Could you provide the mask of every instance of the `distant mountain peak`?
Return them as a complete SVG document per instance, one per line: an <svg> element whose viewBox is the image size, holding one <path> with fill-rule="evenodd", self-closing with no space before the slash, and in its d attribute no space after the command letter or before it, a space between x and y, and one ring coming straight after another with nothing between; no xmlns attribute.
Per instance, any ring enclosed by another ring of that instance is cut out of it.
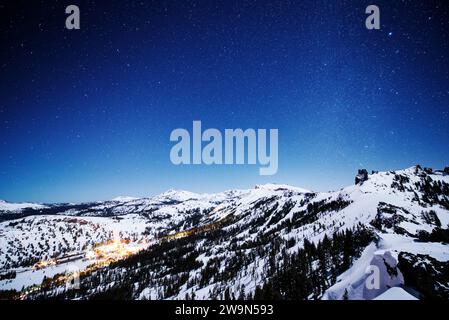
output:
<svg viewBox="0 0 449 320"><path fill-rule="evenodd" d="M196 199L200 198L201 195L199 194L184 190L174 189L169 189L163 193L153 197L153 199L158 200L169 199L171 200L184 201L192 199Z"/></svg>
<svg viewBox="0 0 449 320"><path fill-rule="evenodd" d="M259 184L254 187L256 189L275 190L282 190L282 189L294 191L301 193L311 193L312 191L302 188L293 186L286 184L281 184L269 183L267 184Z"/></svg>
<svg viewBox="0 0 449 320"><path fill-rule="evenodd" d="M113 198L112 201L125 202L127 202L139 199L139 198L128 196L120 196Z"/></svg>
<svg viewBox="0 0 449 320"><path fill-rule="evenodd" d="M48 207L46 206L41 204L33 203L12 203L2 200L0 200L0 211L11 212L17 212L22 211L22 210L27 208L36 209L42 209Z"/></svg>

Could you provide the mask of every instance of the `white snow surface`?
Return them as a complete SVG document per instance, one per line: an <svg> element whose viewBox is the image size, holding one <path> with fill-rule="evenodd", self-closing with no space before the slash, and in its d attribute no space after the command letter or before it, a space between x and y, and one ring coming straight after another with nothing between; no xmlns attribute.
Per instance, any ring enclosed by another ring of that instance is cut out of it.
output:
<svg viewBox="0 0 449 320"><path fill-rule="evenodd" d="M3 200L0 200L0 215L2 211L13 212L19 212L27 208L38 209L47 208L47 206L41 204L33 203L10 203Z"/></svg>
<svg viewBox="0 0 449 320"><path fill-rule="evenodd" d="M403 289L399 287L394 287L389 289L380 295L373 299L376 300L418 300L417 298L407 292Z"/></svg>

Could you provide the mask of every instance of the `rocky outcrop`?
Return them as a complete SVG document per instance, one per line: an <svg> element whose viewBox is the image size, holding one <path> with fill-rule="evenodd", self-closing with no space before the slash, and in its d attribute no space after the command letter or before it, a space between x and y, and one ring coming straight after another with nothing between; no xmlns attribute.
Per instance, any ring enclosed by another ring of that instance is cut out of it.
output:
<svg viewBox="0 0 449 320"><path fill-rule="evenodd" d="M368 180L368 171L365 169L360 169L359 168L358 173L355 178L355 184L363 183L364 181Z"/></svg>
<svg viewBox="0 0 449 320"><path fill-rule="evenodd" d="M433 169L431 168L425 167L424 170L427 174L432 174L433 173Z"/></svg>
<svg viewBox="0 0 449 320"><path fill-rule="evenodd" d="M427 255L419 254L416 255L411 253L401 252L398 257L399 265L405 279L405 284L421 293L423 299L441 299L445 300L449 299L449 289L447 285L449 282L449 261L441 262Z"/></svg>
<svg viewBox="0 0 449 320"><path fill-rule="evenodd" d="M382 254L375 255L371 261L370 264L368 275L365 281L365 285L363 291L363 298L370 300L378 296L390 288L403 286L404 282L404 278L398 267L398 263L388 250Z"/></svg>

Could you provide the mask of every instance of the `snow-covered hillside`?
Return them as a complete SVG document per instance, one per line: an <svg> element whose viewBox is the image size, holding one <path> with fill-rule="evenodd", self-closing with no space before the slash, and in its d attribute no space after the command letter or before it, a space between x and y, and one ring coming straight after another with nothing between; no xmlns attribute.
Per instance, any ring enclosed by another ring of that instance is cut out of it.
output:
<svg viewBox="0 0 449 320"><path fill-rule="evenodd" d="M40 209L47 208L45 205L33 203L10 203L3 200L0 200L0 214L5 213L15 212L19 212L25 209Z"/></svg>
<svg viewBox="0 0 449 320"><path fill-rule="evenodd" d="M246 298L255 296L259 298L358 299L389 298L400 291L387 291L391 287L404 288L418 297L449 297L448 281L449 245L449 176L447 171L433 171L416 166L405 170L358 175L357 184L332 192L314 192L286 185L260 185L248 190L232 190L216 194L197 194L186 191L170 190L158 196L140 199L121 197L109 201L75 205L54 205L26 210L26 216L0 223L0 268L5 272L21 267L26 267L38 260L80 251L118 235L133 242L151 243L147 250L127 260L84 277L83 282L88 289L72 293L79 298L107 295L111 288L133 294L125 297L134 299L223 298ZM365 286L373 265L380 271L380 287L371 290ZM284 281L298 281L299 290L285 289ZM60 295L62 291L47 287L47 294ZM425 280L426 288L413 277L417 274ZM99 276L103 281L93 288ZM301 277L307 285L301 286ZM0 289L6 280L0 280Z"/></svg>

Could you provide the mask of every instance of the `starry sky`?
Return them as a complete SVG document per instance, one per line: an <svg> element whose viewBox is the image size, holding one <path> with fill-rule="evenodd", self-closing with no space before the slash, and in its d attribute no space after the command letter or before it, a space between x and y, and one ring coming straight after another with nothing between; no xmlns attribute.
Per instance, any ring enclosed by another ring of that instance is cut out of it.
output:
<svg viewBox="0 0 449 320"><path fill-rule="evenodd" d="M286 183L318 191L326 191L352 184L357 169L390 170L405 168L417 164L438 168L449 165L449 5L447 1L284 0L280 1L211 0L147 1L1 1L0 9L0 198L10 201L73 202L108 199L121 195L150 196L172 188L203 192L212 192L235 188L248 188L260 183ZM279 170L275 176L259 176L258 165L210 166L174 166L170 161L170 132L177 127L191 130L193 120L201 120L204 128L262 128L279 130ZM365 7L374 3L381 8L381 30L365 29ZM81 12L81 30L65 30L65 6L77 4Z"/></svg>

